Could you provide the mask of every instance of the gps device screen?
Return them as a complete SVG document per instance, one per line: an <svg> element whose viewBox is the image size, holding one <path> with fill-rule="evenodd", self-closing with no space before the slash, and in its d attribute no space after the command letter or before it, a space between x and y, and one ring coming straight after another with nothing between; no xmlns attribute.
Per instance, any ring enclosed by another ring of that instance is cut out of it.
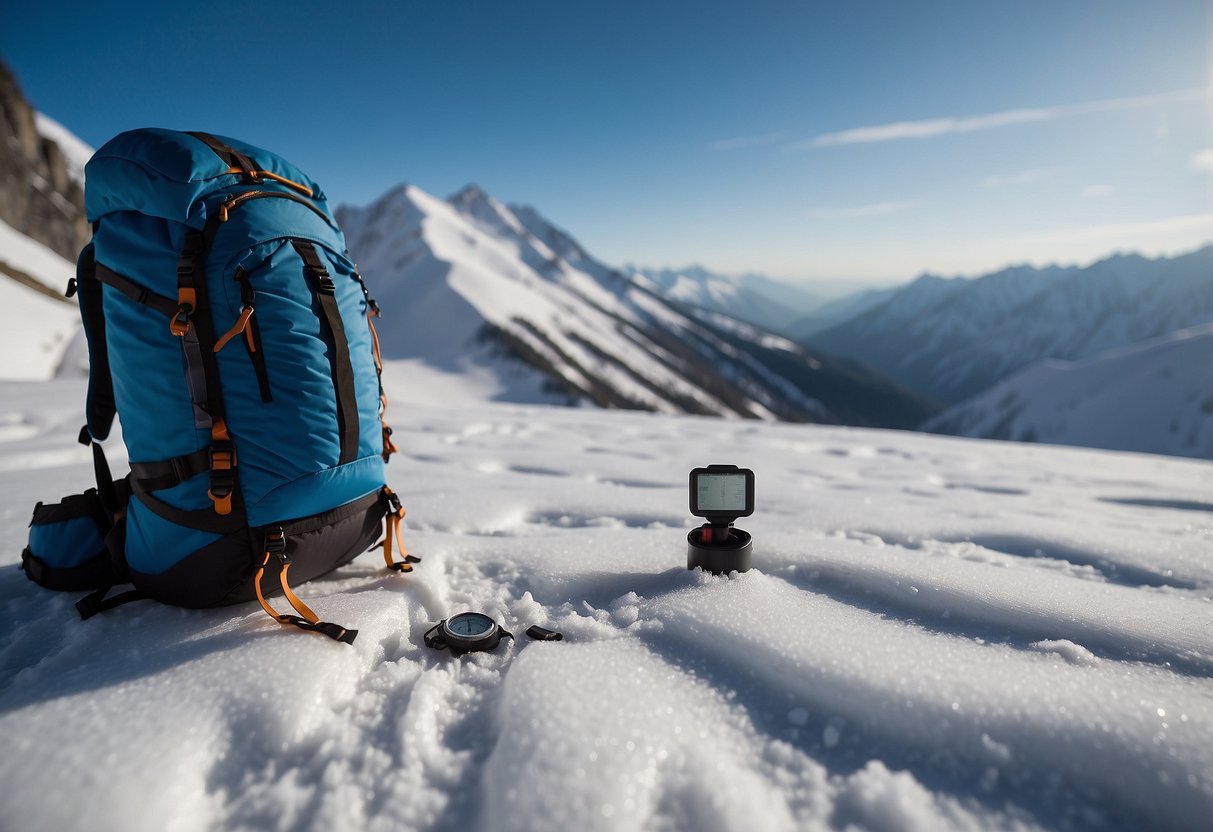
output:
<svg viewBox="0 0 1213 832"><path fill-rule="evenodd" d="M744 512L746 508L746 477L741 474L701 474L697 480L697 504L700 511L713 512Z"/></svg>
<svg viewBox="0 0 1213 832"><path fill-rule="evenodd" d="M721 521L752 514L754 507L754 474L752 470L730 465L713 465L703 468L695 468L690 475L690 508L693 515Z"/></svg>

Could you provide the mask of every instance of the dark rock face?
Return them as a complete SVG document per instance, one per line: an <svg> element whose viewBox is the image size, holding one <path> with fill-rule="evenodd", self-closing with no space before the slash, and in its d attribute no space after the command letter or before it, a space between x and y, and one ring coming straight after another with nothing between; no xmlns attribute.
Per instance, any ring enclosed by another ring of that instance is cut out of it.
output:
<svg viewBox="0 0 1213 832"><path fill-rule="evenodd" d="M70 174L62 152L56 143L41 136L35 127L34 110L25 99L14 75L4 63L0 61L0 219L18 231L46 245L70 261L74 261L91 234L85 218L83 188Z"/></svg>

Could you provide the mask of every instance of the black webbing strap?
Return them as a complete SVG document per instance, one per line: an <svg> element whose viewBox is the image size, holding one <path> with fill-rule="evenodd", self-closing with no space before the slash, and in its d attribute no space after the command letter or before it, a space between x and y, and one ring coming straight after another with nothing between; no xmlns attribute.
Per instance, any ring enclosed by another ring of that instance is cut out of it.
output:
<svg viewBox="0 0 1213 832"><path fill-rule="evenodd" d="M74 567L62 568L51 567L35 555L27 546L22 553L21 567L29 579L43 587L57 591L81 592L93 589L99 586L111 586L115 581L115 576L108 553L98 555Z"/></svg>
<svg viewBox="0 0 1213 832"><path fill-rule="evenodd" d="M210 469L210 447L192 453L157 462L130 462L131 478L141 490L149 492L171 488Z"/></svg>
<svg viewBox="0 0 1213 832"><path fill-rule="evenodd" d="M106 599L106 596L113 586L105 586L86 596L76 604L76 608L82 620L86 620L100 613L134 601L143 600L149 597L140 590L131 590Z"/></svg>
<svg viewBox="0 0 1213 832"><path fill-rule="evenodd" d="M97 278L93 244L89 243L82 252L77 265L76 291L89 352L90 369L86 405L86 419L92 436L103 441L109 434L116 411L106 336L105 319L102 298L102 286Z"/></svg>
<svg viewBox="0 0 1213 832"><path fill-rule="evenodd" d="M137 283L118 274L99 262L96 266L96 277L98 281L114 288L133 301L149 307L169 318L174 317L178 311L178 304L174 300L155 293Z"/></svg>
<svg viewBox="0 0 1213 832"><path fill-rule="evenodd" d="M320 633L334 640L348 644L353 644L358 634L359 630L350 630L331 622L318 621L314 623L296 615L277 614L277 619L280 623L293 625L302 630Z"/></svg>
<svg viewBox="0 0 1213 832"><path fill-rule="evenodd" d="M354 385L354 378L347 336L335 294L335 286L327 269L311 242L292 239L292 245L303 260L304 264L322 313L321 319L327 330L333 350L332 358L333 378L336 395L338 425L340 436L340 465L357 460L359 437L359 420Z"/></svg>
<svg viewBox="0 0 1213 832"><path fill-rule="evenodd" d="M177 269L178 301L175 305L174 318L171 330L180 337L186 366L186 378L192 404L195 429L209 431L220 416L215 409L218 405L217 386L217 371L213 369L206 353L209 345L213 344L213 332L205 296L204 254L203 235L192 229L187 231Z"/></svg>
<svg viewBox="0 0 1213 832"><path fill-rule="evenodd" d="M119 497L103 450L99 442L95 442L87 425L81 429L78 439L80 444L91 447L93 457L94 469L97 485L97 495L104 510L112 517L125 507L119 504Z"/></svg>
<svg viewBox="0 0 1213 832"><path fill-rule="evenodd" d="M209 134L201 131L188 131L188 135L195 137L206 144L222 159L231 167L238 167L253 180L257 180L257 168L248 157Z"/></svg>
<svg viewBox="0 0 1213 832"><path fill-rule="evenodd" d="M222 535L237 532L246 527L246 521L243 515L242 504L237 498L232 501L237 510L222 516L211 509L186 510L177 508L157 498L147 491L139 487L138 483L132 480L134 498L155 515L172 523L189 528ZM238 491L233 496L238 497Z"/></svg>

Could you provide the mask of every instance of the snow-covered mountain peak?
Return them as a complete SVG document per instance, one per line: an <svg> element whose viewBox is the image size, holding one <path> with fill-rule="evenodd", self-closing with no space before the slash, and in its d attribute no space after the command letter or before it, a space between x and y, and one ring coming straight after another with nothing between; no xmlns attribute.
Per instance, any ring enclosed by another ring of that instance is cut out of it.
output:
<svg viewBox="0 0 1213 832"><path fill-rule="evenodd" d="M558 256L570 262L578 263L592 259L586 250L570 233L547 219L534 208L528 205L511 204L510 209L530 234L539 240Z"/></svg>
<svg viewBox="0 0 1213 832"><path fill-rule="evenodd" d="M349 246L392 326L379 329L384 355L448 373L481 378L490 389L489 397L520 401L590 402L604 406L716 415L876 423L908 427L916 412L928 415L931 405L879 380L819 360L797 345L743 328L731 328L677 308L645 286L592 257L572 236L530 207L507 207L474 185L443 201L415 187L406 186L393 189L367 208L338 210ZM831 403L817 399L818 385Z"/></svg>

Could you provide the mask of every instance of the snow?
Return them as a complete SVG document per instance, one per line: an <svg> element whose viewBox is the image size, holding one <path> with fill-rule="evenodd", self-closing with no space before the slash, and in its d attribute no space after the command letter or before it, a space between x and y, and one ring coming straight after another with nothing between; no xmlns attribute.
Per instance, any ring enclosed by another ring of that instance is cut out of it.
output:
<svg viewBox="0 0 1213 832"><path fill-rule="evenodd" d="M85 166L94 153L94 149L58 122L41 112L35 112L35 127L40 135L56 143L62 152L70 175L82 186L85 180Z"/></svg>
<svg viewBox="0 0 1213 832"><path fill-rule="evenodd" d="M487 403L485 382L400 361L387 376L395 438L404 451L388 469L409 510L406 542L424 560L409 577L386 573L373 553L298 591L321 615L361 630L353 647L282 629L253 604L196 612L140 602L80 623L71 608L76 596L42 591L15 569L33 502L82 490L92 479L88 451L74 442L84 399L82 381L0 382L0 606L6 624L0 650L0 828L130 830L277 829L306 830L658 830L1202 828L1213 807L1213 463L1133 454L1012 444L892 432ZM685 570L687 470L714 461L747 465L757 473L757 512L741 524L755 536L754 568L744 575L714 576ZM456 658L424 648L421 636L435 621L466 608L487 612L515 634L495 651ZM535 622L564 633L562 642L531 642L522 633Z"/></svg>
<svg viewBox="0 0 1213 832"><path fill-rule="evenodd" d="M1159 338L1108 351L1085 361L1044 361L1027 368L978 395L939 414L924 425L923 429L968 436L1012 439L1185 456L1213 461L1213 323L1180 330Z"/></svg>
<svg viewBox="0 0 1213 832"><path fill-rule="evenodd" d="M12 279L6 272L15 270L54 290L54 294L61 294L75 271L74 266L52 251L0 221L0 379L49 379L62 368L69 371L76 369L74 361L64 361L65 354L81 328L79 315L75 303L60 301Z"/></svg>

